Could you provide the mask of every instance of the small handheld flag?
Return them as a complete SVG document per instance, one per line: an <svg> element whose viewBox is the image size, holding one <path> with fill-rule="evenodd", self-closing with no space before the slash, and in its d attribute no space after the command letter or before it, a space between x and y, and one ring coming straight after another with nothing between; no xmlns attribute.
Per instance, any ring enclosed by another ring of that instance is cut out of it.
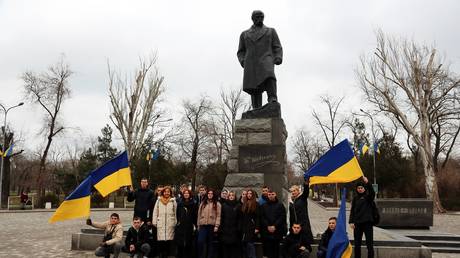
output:
<svg viewBox="0 0 460 258"><path fill-rule="evenodd" d="M326 258L350 258L352 253L352 247L348 238L346 227L347 226L346 219L346 189L343 187L342 194L341 204L337 218L337 222L336 227L328 244L328 248Z"/></svg>
<svg viewBox="0 0 460 258"><path fill-rule="evenodd" d="M304 177L310 177L310 185L329 183L345 183L353 181L363 176L363 174L358 162L350 146L349 142L345 139L327 152L305 172Z"/></svg>
<svg viewBox="0 0 460 258"><path fill-rule="evenodd" d="M55 223L53 222L59 221L76 218L85 217L89 216L90 212L90 199L92 183L92 179L89 175L61 204L49 220L50 223Z"/></svg>
<svg viewBox="0 0 460 258"><path fill-rule="evenodd" d="M93 179L94 186L100 193L104 197L123 186L128 186L132 185L131 172L129 167L128 156L126 151L125 151L118 155L90 173Z"/></svg>

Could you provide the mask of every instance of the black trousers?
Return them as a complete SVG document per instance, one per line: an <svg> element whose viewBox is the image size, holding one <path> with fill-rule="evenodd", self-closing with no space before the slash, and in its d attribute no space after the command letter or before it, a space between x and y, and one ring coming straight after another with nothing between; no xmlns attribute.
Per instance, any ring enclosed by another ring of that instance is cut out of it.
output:
<svg viewBox="0 0 460 258"><path fill-rule="evenodd" d="M158 256L161 258L166 258L170 255L172 255L173 241L169 240L167 241L157 241L158 252Z"/></svg>
<svg viewBox="0 0 460 258"><path fill-rule="evenodd" d="M279 253L280 241L275 239L263 239L263 250L264 256L266 256L269 258L278 258L280 257Z"/></svg>
<svg viewBox="0 0 460 258"><path fill-rule="evenodd" d="M361 252L362 238L363 234L365 235L366 239L366 244L368 252L368 258L373 258L374 256L373 241L373 226L372 222L368 222L364 223L361 223L355 224L354 235L354 248L355 258L361 258Z"/></svg>
<svg viewBox="0 0 460 258"><path fill-rule="evenodd" d="M272 78L267 78L262 84L258 86L258 88L250 93L251 95L251 99L252 107L253 109L258 108L262 106L262 94L265 90L267 93L267 98L268 102L276 102L277 100L276 79Z"/></svg>
<svg viewBox="0 0 460 258"><path fill-rule="evenodd" d="M222 243L223 258L241 258L241 245L237 243L231 244L226 244Z"/></svg>

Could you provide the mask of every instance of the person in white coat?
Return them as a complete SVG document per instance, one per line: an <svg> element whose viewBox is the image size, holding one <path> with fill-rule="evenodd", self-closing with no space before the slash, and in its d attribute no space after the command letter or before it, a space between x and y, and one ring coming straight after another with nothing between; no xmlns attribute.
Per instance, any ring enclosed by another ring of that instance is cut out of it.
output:
<svg viewBox="0 0 460 258"><path fill-rule="evenodd" d="M177 220L176 217L176 209L177 205L175 200L172 196L172 192L171 187L167 186L162 189L160 197L156 201L153 212L152 223L156 228L157 234L157 241L159 256L161 258L165 258L172 254L172 244L174 237L174 231Z"/></svg>

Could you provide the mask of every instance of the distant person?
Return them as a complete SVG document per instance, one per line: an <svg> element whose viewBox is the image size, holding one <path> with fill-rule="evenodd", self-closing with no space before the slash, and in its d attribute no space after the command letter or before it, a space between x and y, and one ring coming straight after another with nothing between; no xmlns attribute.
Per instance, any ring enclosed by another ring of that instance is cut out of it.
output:
<svg viewBox="0 0 460 258"><path fill-rule="evenodd" d="M307 177L304 182L304 189L302 193L300 191L300 187L296 185L292 186L290 189L292 201L289 206L290 222L291 227L294 223L298 223L301 225L302 231L306 235L308 240L310 244L313 244L313 236L311 230L311 228L308 211L308 206L309 184L309 180Z"/></svg>
<svg viewBox="0 0 460 258"><path fill-rule="evenodd" d="M143 221L149 225L151 225L153 206L154 195L153 191L149 188L149 184L147 178L142 178L140 182L140 189L134 190L132 186L129 189L127 200L130 202L135 201L133 218L136 217L140 217Z"/></svg>
<svg viewBox="0 0 460 258"><path fill-rule="evenodd" d="M160 258L165 258L172 254L172 242L174 238L174 230L177 222L176 215L177 204L176 203L175 198L172 197L172 190L170 186L165 186L161 192L161 196L158 198L154 207L152 224L156 228L157 234L157 245Z"/></svg>
<svg viewBox="0 0 460 258"><path fill-rule="evenodd" d="M286 217L286 210L283 204L278 201L277 196L275 191L269 190L267 194L267 201L261 207L261 232L263 245L264 255L269 258L279 258L279 249L280 243L287 232Z"/></svg>
<svg viewBox="0 0 460 258"><path fill-rule="evenodd" d="M247 190L243 190L239 199L240 203L243 204L243 203L246 198L247 194Z"/></svg>
<svg viewBox="0 0 460 258"><path fill-rule="evenodd" d="M300 223L293 223L290 230L289 234L285 237L285 244L286 258L308 258L312 250L311 246L306 234L302 233L302 228Z"/></svg>
<svg viewBox="0 0 460 258"><path fill-rule="evenodd" d="M355 258L361 258L361 251L362 237L364 233L366 240L366 244L368 252L368 258L374 258L373 239L373 226L374 222L373 213L373 202L375 197L375 193L372 186L368 180L367 177L363 176L363 182L358 182L356 186L356 196L354 196L352 200L349 221L350 225L353 230L354 238L354 248Z"/></svg>
<svg viewBox="0 0 460 258"><path fill-rule="evenodd" d="M182 197L177 206L176 216L177 220L177 226L176 224L174 239L177 246L177 258L191 258L195 257L194 242L194 235L197 224L197 204L193 198L191 190L185 189L182 193Z"/></svg>
<svg viewBox="0 0 460 258"><path fill-rule="evenodd" d="M221 221L221 204L218 202L217 197L212 189L208 189L206 194L203 198L199 207L198 212L197 224L198 226L198 238L197 242L198 246L198 258L215 258L216 256L213 244L216 235L219 229Z"/></svg>
<svg viewBox="0 0 460 258"><path fill-rule="evenodd" d="M268 200L268 193L270 190L271 189L267 186L263 186L261 190L261 196L262 197L258 198L258 202L259 206L261 206L267 202Z"/></svg>
<svg viewBox="0 0 460 258"><path fill-rule="evenodd" d="M25 190L21 191L20 199L21 205L21 209L23 210L25 209L27 204L29 200L28 194Z"/></svg>
<svg viewBox="0 0 460 258"><path fill-rule="evenodd" d="M318 246L317 257L318 258L326 258L327 255L328 245L333 233L334 233L336 227L337 219L336 217L330 217L328 221L328 227L325 232L321 235L321 239Z"/></svg>
<svg viewBox="0 0 460 258"><path fill-rule="evenodd" d="M242 235L242 240L243 254L248 258L256 258L255 243L258 237L260 230L260 213L259 206L257 202L255 192L252 190L247 190L247 194L243 201L243 204L241 208L239 223L239 229Z"/></svg>
<svg viewBox="0 0 460 258"><path fill-rule="evenodd" d="M110 257L111 252L115 255L112 257L116 258L118 257L123 246L122 240L123 234L123 229L118 213L111 213L109 221L100 223L94 222L90 219L87 219L86 224L99 229L104 229L104 236L102 240L99 244L99 247L95 251L95 255L101 257Z"/></svg>
<svg viewBox="0 0 460 258"><path fill-rule="evenodd" d="M240 232L237 227L238 223L241 206L240 202L236 198L236 194L231 190L228 194L228 199L222 202L221 222L220 231L220 241L222 248L223 258L240 258L241 252L241 236Z"/></svg>
<svg viewBox="0 0 460 258"><path fill-rule="evenodd" d="M150 254L151 248L148 242L149 240L150 234L148 226L143 222L141 218L137 216L133 218L132 226L128 230L125 241L125 245L123 249L126 252L130 254L130 257L146 257Z"/></svg>

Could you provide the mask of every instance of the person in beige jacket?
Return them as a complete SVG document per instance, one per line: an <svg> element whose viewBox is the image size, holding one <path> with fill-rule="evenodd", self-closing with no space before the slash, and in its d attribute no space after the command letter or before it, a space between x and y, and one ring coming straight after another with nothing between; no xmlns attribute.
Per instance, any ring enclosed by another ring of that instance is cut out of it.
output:
<svg viewBox="0 0 460 258"><path fill-rule="evenodd" d="M119 256L121 249L123 245L122 241L123 233L123 229L118 213L112 213L110 217L109 221L103 222L102 223L94 222L93 223L91 219L87 219L86 224L96 228L104 229L104 237L98 248L94 251L96 256L106 257L110 257L110 253L113 253L115 258Z"/></svg>
<svg viewBox="0 0 460 258"><path fill-rule="evenodd" d="M215 195L213 190L209 189L206 195L200 205L198 211L197 226L198 224L198 258L205 258L205 250L207 246L207 257L212 258L216 257L213 248L214 235L217 233L220 225L221 215L221 204L217 200L217 195Z"/></svg>
<svg viewBox="0 0 460 258"><path fill-rule="evenodd" d="M157 242L159 254L160 258L165 257L172 254L172 241L174 238L174 231L176 224L177 220L176 215L176 211L177 205L175 200L172 196L172 191L170 186L166 186L162 189L160 197L157 200L154 207L152 219L152 224L156 227L157 231Z"/></svg>

